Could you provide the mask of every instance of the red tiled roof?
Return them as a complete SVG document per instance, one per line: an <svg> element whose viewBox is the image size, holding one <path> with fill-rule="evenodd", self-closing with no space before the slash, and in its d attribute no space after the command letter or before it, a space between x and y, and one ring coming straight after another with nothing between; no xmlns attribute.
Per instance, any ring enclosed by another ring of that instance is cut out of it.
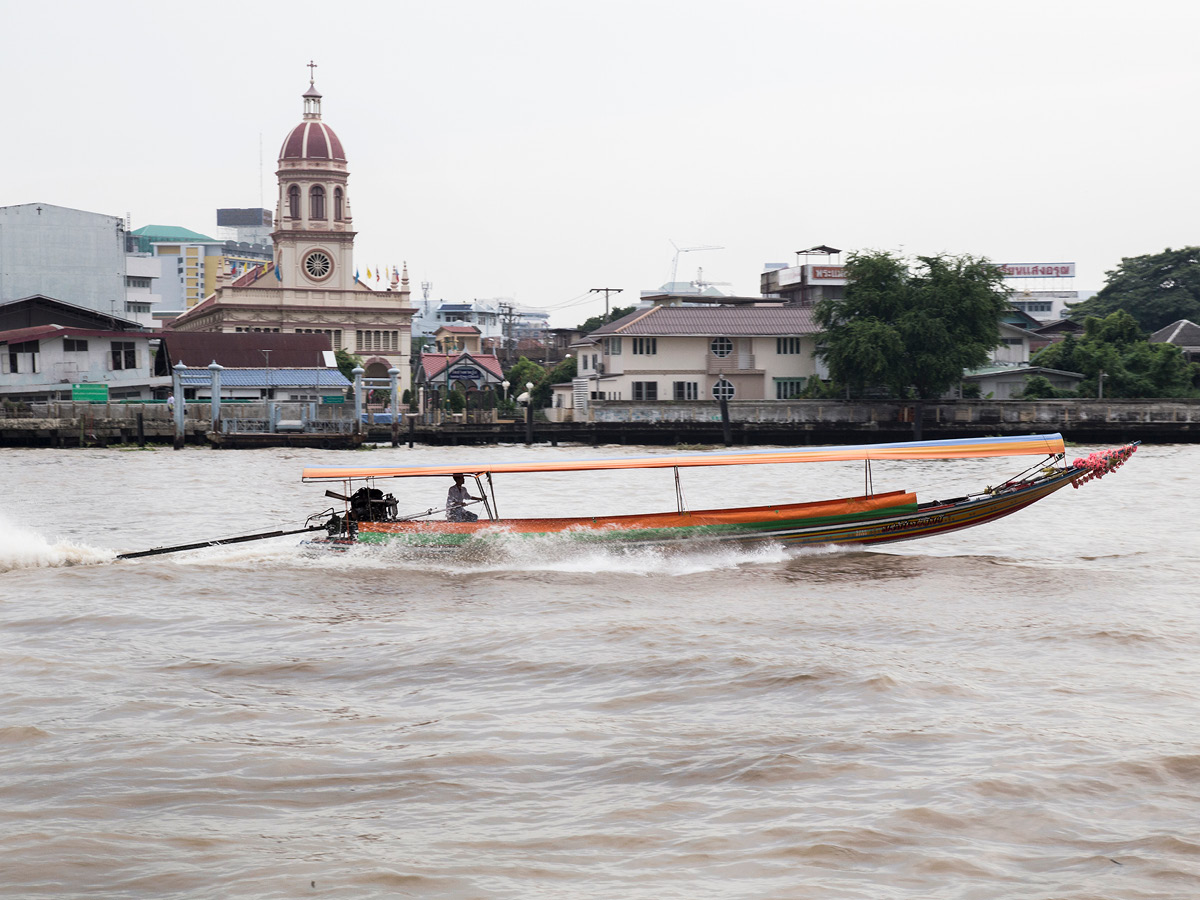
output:
<svg viewBox="0 0 1200 900"><path fill-rule="evenodd" d="M0 332L0 344L14 344L29 341L61 337L68 338L108 338L126 340L136 337L147 339L157 336L157 332L117 331L88 329L51 324Z"/></svg>
<svg viewBox="0 0 1200 900"><path fill-rule="evenodd" d="M477 334L481 333L479 328L473 325L465 326L442 325L439 329L450 333Z"/></svg>
<svg viewBox="0 0 1200 900"><path fill-rule="evenodd" d="M639 310L589 333L590 338L618 335L693 336L763 336L812 334L821 330L814 320L810 308L772 306L767 307L675 307L658 306L645 310Z"/></svg>
<svg viewBox="0 0 1200 900"><path fill-rule="evenodd" d="M448 365L456 364L464 359L477 365L499 378L503 380L503 369L497 357L491 354L476 354L468 352L457 354L422 353L420 361L426 380L430 380L445 371Z"/></svg>
<svg viewBox="0 0 1200 900"><path fill-rule="evenodd" d="M323 351L332 350L330 336L321 334L267 333L166 332L162 338L162 353L169 368L181 361L188 366L206 366L214 360L222 366L233 368L262 368L269 361L270 367L289 368L324 367ZM263 355L263 350L270 351L270 357Z"/></svg>

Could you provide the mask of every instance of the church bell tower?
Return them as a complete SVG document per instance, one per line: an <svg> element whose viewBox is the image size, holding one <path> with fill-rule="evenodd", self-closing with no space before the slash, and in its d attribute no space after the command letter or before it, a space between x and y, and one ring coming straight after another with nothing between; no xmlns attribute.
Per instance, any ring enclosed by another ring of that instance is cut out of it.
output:
<svg viewBox="0 0 1200 900"><path fill-rule="evenodd" d="M279 191L276 212L276 231L272 234L280 284L285 289L346 291L355 288L353 257L354 232L348 190L349 171L342 144L331 128L321 120L321 95L315 87L315 64L310 62L310 86L303 95L303 120L288 133L280 152L277 174Z"/></svg>

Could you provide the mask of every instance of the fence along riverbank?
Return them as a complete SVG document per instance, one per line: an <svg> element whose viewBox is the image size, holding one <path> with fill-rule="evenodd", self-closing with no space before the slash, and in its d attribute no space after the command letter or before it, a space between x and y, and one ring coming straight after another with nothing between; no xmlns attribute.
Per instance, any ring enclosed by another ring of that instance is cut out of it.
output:
<svg viewBox="0 0 1200 900"><path fill-rule="evenodd" d="M730 401L728 441L737 444L813 444L912 440L918 420L922 439L1060 432L1071 442L1105 444L1139 439L1147 443L1200 443L1200 400L1071 400L1031 401L952 400L917 404L910 401ZM0 446L76 447L127 443L172 443L175 425L165 404L49 402L26 404L0 404ZM607 401L593 404L587 411L546 410L551 422L538 418L533 427L533 442L625 443L634 444L724 443L727 435L716 403ZM526 439L526 426L522 421L425 422L406 419L400 431L400 441L434 445L459 444L520 443ZM185 418L186 444L210 443L211 413L208 403L188 403ZM366 422L359 428L367 441L388 442L394 436L390 423ZM296 442L293 434L263 435L283 445ZM238 414L252 415L247 407Z"/></svg>

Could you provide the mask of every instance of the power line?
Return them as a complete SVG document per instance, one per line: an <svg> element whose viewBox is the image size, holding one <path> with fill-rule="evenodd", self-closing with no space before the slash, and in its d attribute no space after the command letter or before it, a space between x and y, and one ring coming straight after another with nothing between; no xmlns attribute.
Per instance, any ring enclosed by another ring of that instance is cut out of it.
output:
<svg viewBox="0 0 1200 900"><path fill-rule="evenodd" d="M604 287L606 288L594 288L589 290L589 293L598 293L603 292L605 296L605 319L608 320L609 310L609 297L610 293L618 293L623 292L623 289Z"/></svg>

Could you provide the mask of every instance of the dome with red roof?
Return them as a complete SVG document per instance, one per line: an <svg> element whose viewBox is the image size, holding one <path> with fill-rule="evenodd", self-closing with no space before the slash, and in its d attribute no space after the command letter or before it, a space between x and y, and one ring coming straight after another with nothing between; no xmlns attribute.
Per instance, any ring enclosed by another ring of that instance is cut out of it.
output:
<svg viewBox="0 0 1200 900"><path fill-rule="evenodd" d="M310 88L304 94L304 120L293 129L285 139L280 154L280 161L289 160L333 160L345 162L346 158L341 142L332 129L321 121L320 106L321 95L310 82Z"/></svg>

